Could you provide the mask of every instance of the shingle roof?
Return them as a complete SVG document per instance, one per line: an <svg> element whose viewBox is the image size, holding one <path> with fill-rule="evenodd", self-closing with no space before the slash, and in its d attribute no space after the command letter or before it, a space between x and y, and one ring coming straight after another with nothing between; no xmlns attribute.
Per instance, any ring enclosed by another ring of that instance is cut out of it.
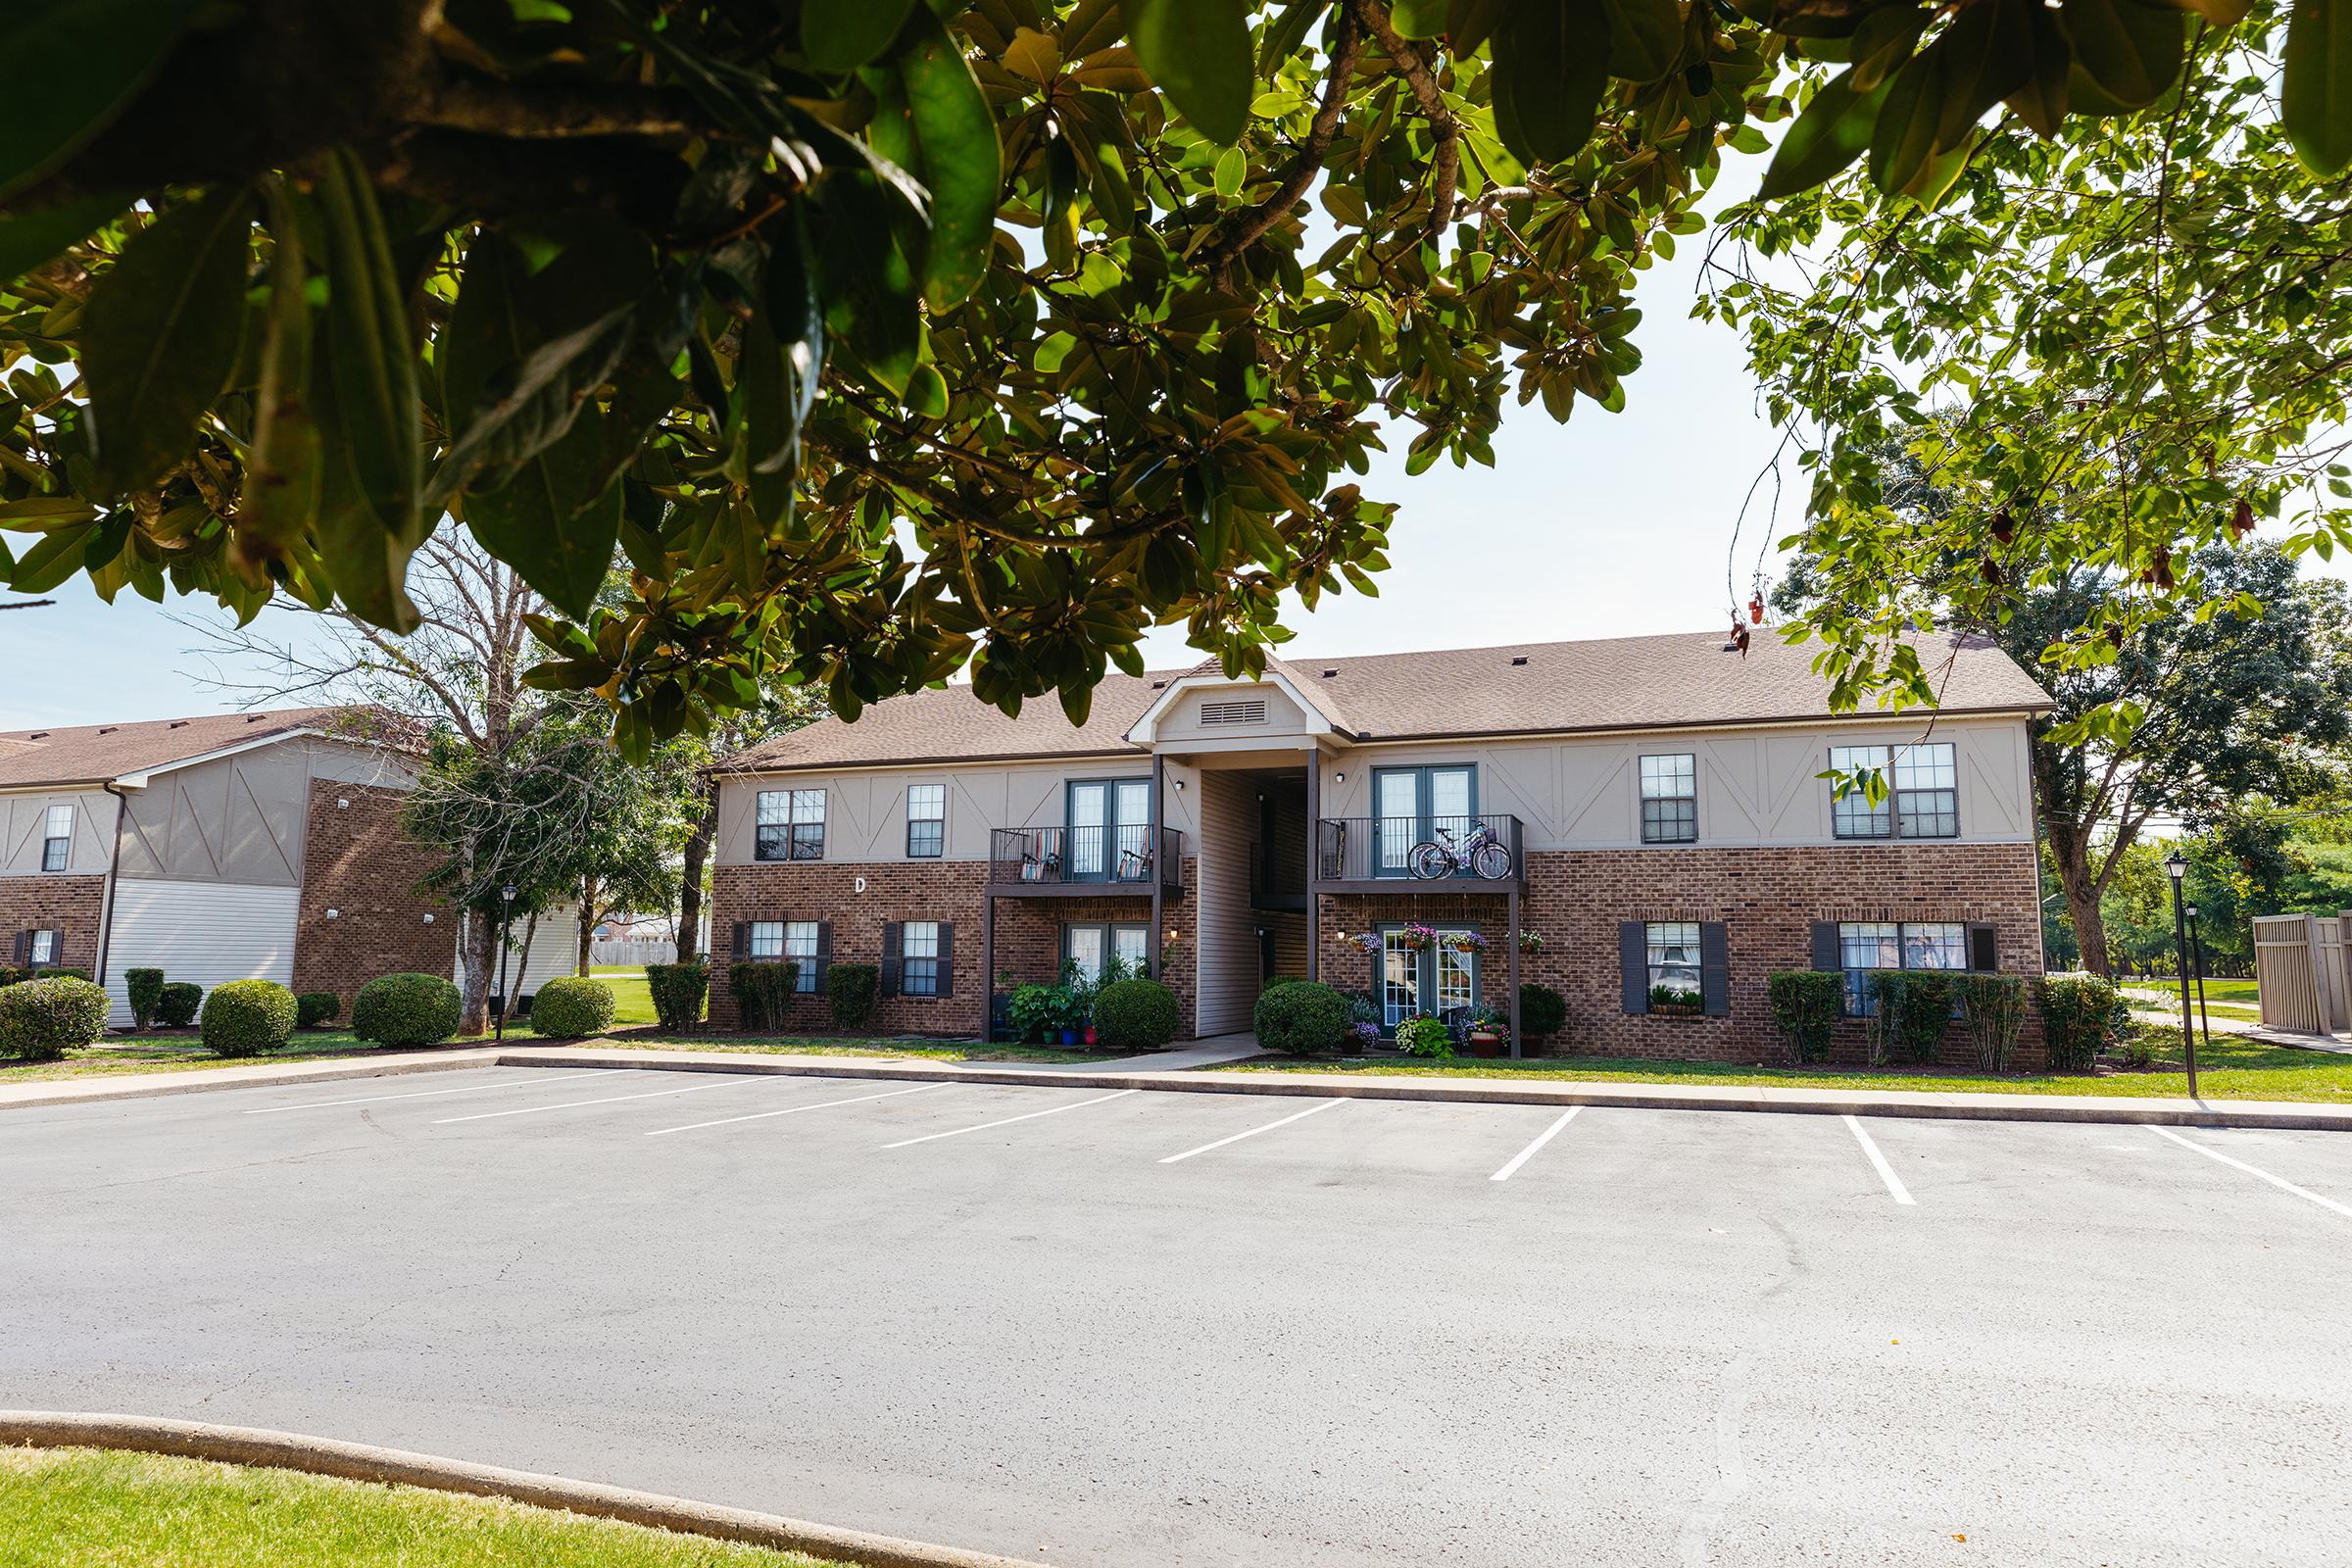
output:
<svg viewBox="0 0 2352 1568"><path fill-rule="evenodd" d="M317 707L261 712L203 715L188 718L79 726L57 726L0 733L0 789L101 782L300 729L351 728L355 741L370 740L384 716L368 708Z"/></svg>
<svg viewBox="0 0 2352 1568"><path fill-rule="evenodd" d="M1832 717L1828 683L1810 667L1818 645L1789 645L1768 632L1757 636L1743 659L1716 631L1284 662L1285 672L1345 734L1377 740L1745 724ZM1131 750L1123 736L1172 680L1216 672L1213 663L1138 678L1112 674L1098 688L1086 726L1071 727L1053 699L1031 702L1016 720L975 699L967 685L927 691L870 707L855 723L828 718L739 755L728 765L750 769L1050 758ZM1939 634L1914 639L1945 713L2042 710L2051 705L2046 693L1993 643L1981 637Z"/></svg>

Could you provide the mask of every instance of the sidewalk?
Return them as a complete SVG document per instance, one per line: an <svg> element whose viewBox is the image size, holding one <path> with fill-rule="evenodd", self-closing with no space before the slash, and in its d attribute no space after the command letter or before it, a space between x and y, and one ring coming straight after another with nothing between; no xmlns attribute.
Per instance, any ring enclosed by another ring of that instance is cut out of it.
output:
<svg viewBox="0 0 2352 1568"><path fill-rule="evenodd" d="M1407 1075L1261 1072L1222 1074L1170 1070L1166 1058L1192 1052L1117 1061L1047 1066L831 1055L762 1055L740 1052L624 1049L587 1044L476 1048L366 1060L273 1067L268 1065L0 1088L0 1109L182 1093L494 1065L977 1083L1319 1099L1352 1098L1446 1102L1858 1115L1886 1117L2352 1131L2352 1105L2182 1099L1550 1080L1518 1082ZM1216 1042L1200 1050L1236 1050Z"/></svg>

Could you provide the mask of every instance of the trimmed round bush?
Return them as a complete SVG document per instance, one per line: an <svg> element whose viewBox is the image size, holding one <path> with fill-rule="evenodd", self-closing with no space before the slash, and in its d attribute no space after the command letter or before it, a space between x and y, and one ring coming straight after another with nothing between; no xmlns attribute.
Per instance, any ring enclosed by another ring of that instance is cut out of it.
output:
<svg viewBox="0 0 2352 1568"><path fill-rule="evenodd" d="M110 1004L104 989L88 981L72 977L44 977L0 988L0 1054L30 1060L56 1059L69 1048L96 1043L104 1033Z"/></svg>
<svg viewBox="0 0 2352 1568"><path fill-rule="evenodd" d="M1519 996L1522 1032L1527 1039L1543 1039L1558 1034L1565 1025L1568 1005L1561 993L1547 986L1533 981L1521 984Z"/></svg>
<svg viewBox="0 0 2352 1568"><path fill-rule="evenodd" d="M204 994L203 988L195 983L183 982L169 982L162 987L157 1005L155 1022L160 1027L184 1028L196 1023Z"/></svg>
<svg viewBox="0 0 2352 1568"><path fill-rule="evenodd" d="M1166 985L1154 980L1140 978L1117 981L1103 987L1095 1000L1093 1017L1099 1045L1124 1050L1155 1050L1171 1042L1180 1024L1180 1006L1174 994Z"/></svg>
<svg viewBox="0 0 2352 1568"><path fill-rule="evenodd" d="M340 999L335 993L315 992L300 994L297 998L297 1026L306 1029L320 1027L331 1022L340 1014L341 1006Z"/></svg>
<svg viewBox="0 0 2352 1568"><path fill-rule="evenodd" d="M275 1050L287 1043L296 1022L297 1008L293 994L283 986L265 979L243 979L217 986L204 1001L200 1022L201 1040L206 1049L221 1056L245 1056Z"/></svg>
<svg viewBox="0 0 2352 1568"><path fill-rule="evenodd" d="M647 964L646 971L650 997L661 1028L666 1031L682 1031L696 1029L703 1020L709 982L709 966L705 963Z"/></svg>
<svg viewBox="0 0 2352 1568"><path fill-rule="evenodd" d="M1298 981L1263 990L1255 1006L1253 1024L1261 1049L1303 1055L1337 1047L1347 1034L1350 1018L1348 1000L1340 991L1318 982Z"/></svg>
<svg viewBox="0 0 2352 1568"><path fill-rule="evenodd" d="M543 983L535 994L528 1023L533 1033L546 1038L578 1039L605 1033L612 1023L615 1005L612 987L594 978L558 977Z"/></svg>
<svg viewBox="0 0 2352 1568"><path fill-rule="evenodd" d="M461 999L457 986L438 976L419 973L395 973L369 981L356 994L351 1024L356 1038L396 1048L438 1044L455 1036L461 1020Z"/></svg>
<svg viewBox="0 0 2352 1568"><path fill-rule="evenodd" d="M166 981L165 970L153 967L131 967L124 971L126 999L137 1028L144 1030L153 1024Z"/></svg>
<svg viewBox="0 0 2352 1568"><path fill-rule="evenodd" d="M838 1028L851 1033L861 1032L870 1023L876 1008L879 986L879 969L876 965L858 963L834 963L825 968L824 982L832 1018Z"/></svg>

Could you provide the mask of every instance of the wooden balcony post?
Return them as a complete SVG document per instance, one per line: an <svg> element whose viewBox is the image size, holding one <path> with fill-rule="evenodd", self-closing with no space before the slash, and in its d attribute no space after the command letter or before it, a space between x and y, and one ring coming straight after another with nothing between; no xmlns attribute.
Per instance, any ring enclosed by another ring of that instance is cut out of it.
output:
<svg viewBox="0 0 2352 1568"><path fill-rule="evenodd" d="M1520 970L1521 884L1515 874L1509 886L1507 933L1508 949L1507 981L1509 996L1510 1055L1515 1059L1523 1055L1520 1009ZM1519 868L1514 860L1514 873Z"/></svg>
<svg viewBox="0 0 2352 1568"><path fill-rule="evenodd" d="M1161 862L1166 850L1164 828L1164 757L1154 752L1152 763L1149 839L1151 857L1151 923L1146 952L1147 977L1162 981L1160 955L1163 938L1163 910L1164 889L1169 868ZM1181 875L1181 863L1174 869Z"/></svg>
<svg viewBox="0 0 2352 1568"><path fill-rule="evenodd" d="M1310 741L1306 758L1305 829L1304 835L1306 863L1304 869L1306 896L1305 920L1306 958L1306 978L1310 983L1319 980L1319 930L1320 897L1316 890L1320 867L1320 748Z"/></svg>

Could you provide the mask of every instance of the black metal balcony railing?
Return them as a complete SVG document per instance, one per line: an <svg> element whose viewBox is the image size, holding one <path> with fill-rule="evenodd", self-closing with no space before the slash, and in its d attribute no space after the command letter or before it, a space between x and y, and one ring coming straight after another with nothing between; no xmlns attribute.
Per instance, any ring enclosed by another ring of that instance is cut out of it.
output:
<svg viewBox="0 0 2352 1568"><path fill-rule="evenodd" d="M1318 882L1363 882L1393 880L1409 883L1525 882L1522 824L1514 815L1489 813L1471 816L1321 819L1316 825L1315 876Z"/></svg>
<svg viewBox="0 0 2352 1568"><path fill-rule="evenodd" d="M1153 854L1151 829L1143 825L1059 827L992 830L989 882L1001 885L1029 884L1045 885L1101 884L1148 888L1156 873L1165 887L1180 887L1184 850L1181 830L1161 828L1157 853Z"/></svg>

